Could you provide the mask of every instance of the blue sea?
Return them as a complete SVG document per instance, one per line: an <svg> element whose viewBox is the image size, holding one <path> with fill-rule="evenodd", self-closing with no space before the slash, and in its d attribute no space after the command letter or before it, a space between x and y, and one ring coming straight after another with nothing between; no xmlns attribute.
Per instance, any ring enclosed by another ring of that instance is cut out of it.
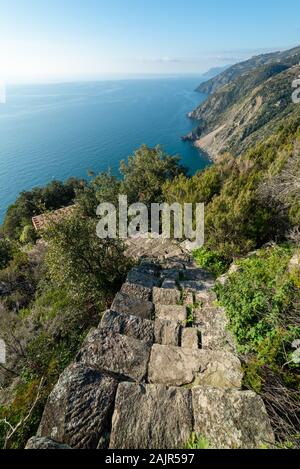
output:
<svg viewBox="0 0 300 469"><path fill-rule="evenodd" d="M143 143L152 146L159 144L170 154L179 154L184 165L193 173L208 164L208 159L190 144L181 140L181 136L187 134L195 125L185 115L196 107L205 97L194 91L202 79L195 77L117 80L82 83L7 86L7 104L0 104L0 224L8 206L13 203L20 192L38 186L44 185L54 179L64 180L72 176L87 177L88 170L99 172L110 168L117 175L120 160L125 159Z"/></svg>

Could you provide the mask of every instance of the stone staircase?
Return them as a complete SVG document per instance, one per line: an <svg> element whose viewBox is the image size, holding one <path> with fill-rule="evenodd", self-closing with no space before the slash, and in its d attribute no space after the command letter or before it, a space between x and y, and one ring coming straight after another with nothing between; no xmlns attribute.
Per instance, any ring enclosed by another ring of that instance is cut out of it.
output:
<svg viewBox="0 0 300 469"><path fill-rule="evenodd" d="M63 373L48 400L36 438L29 441L28 448L68 445L72 448L150 449L168 449L183 448L194 432L206 438L212 448L256 448L263 444L274 444L274 436L263 402L255 393L241 390L243 373L232 339L227 330L227 321L223 310L215 305L215 297L211 289L215 283L208 273L196 267L179 246L156 243L155 248L150 242L146 247L144 241L129 247L130 254L138 252L139 257L150 253L156 257L142 259L140 265L129 272L126 282L115 298L110 310L105 312L98 328L90 332L75 360Z"/></svg>

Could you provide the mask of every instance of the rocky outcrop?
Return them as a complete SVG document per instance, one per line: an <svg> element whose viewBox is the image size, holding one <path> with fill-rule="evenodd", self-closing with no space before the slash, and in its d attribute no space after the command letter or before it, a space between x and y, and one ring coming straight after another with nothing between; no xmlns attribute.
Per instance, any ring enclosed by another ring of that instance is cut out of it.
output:
<svg viewBox="0 0 300 469"><path fill-rule="evenodd" d="M127 280L113 302L111 309L105 312L98 328L90 332L76 358L76 362L65 370L50 396L46 405L38 433L39 439L27 444L32 447L48 447L50 439L73 448L149 449L156 448L183 448L193 432L205 437L213 448L254 448L263 443L273 444L274 438L262 399L253 393L242 391L242 370L230 335L227 330L227 321L223 310L214 305L215 295L210 289L213 284L211 276L194 265L190 258L175 246L164 243L162 247L156 242L155 249L159 256L154 259L143 259L140 265L129 273ZM141 251L145 253L145 246L140 246ZM139 249L135 239L135 249Z"/></svg>

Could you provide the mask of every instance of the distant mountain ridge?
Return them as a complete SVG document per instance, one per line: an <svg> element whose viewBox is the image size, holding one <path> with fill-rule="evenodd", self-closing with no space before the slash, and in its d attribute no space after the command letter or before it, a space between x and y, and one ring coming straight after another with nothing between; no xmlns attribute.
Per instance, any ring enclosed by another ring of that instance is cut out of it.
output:
<svg viewBox="0 0 300 469"><path fill-rule="evenodd" d="M266 138L288 117L293 116L300 119L300 106L295 105L292 101L292 82L300 73L300 47L285 51L261 55L230 67L198 87L197 91L208 94L208 98L189 115L193 119L197 120L197 126L186 138L205 151L214 159L219 155L228 151L237 156L257 142Z"/></svg>

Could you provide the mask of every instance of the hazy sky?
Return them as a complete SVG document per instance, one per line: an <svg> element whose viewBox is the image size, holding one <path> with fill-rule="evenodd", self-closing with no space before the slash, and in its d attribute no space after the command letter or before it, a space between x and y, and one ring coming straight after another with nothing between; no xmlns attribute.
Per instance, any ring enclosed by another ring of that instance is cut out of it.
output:
<svg viewBox="0 0 300 469"><path fill-rule="evenodd" d="M211 67L232 63L258 53L291 47L300 44L300 0L218 0L212 1L188 0L0 0L0 75L9 81L95 78L105 74L201 73Z"/></svg>

